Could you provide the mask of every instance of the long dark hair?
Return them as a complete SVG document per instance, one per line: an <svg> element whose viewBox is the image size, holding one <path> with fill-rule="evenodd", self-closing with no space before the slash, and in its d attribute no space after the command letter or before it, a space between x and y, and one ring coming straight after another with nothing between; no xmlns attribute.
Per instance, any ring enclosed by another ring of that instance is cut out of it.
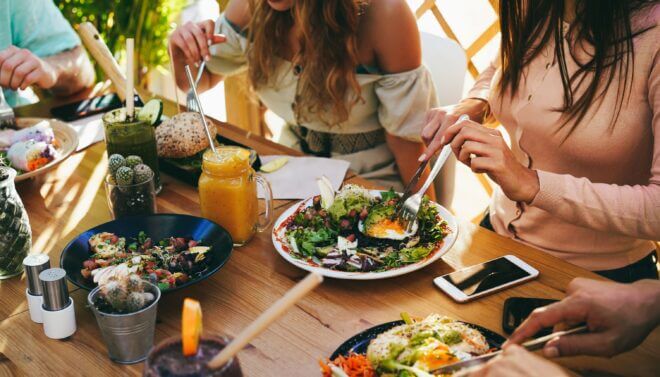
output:
<svg viewBox="0 0 660 377"><path fill-rule="evenodd" d="M592 104L603 96L618 74L617 102L610 128L614 127L626 97L631 91L634 61L633 37L649 29L633 30L631 24L631 15L647 5L658 1L626 0L576 0L576 17L565 37L563 29L563 17L565 8L563 0L500 0L500 11L502 75L499 89L501 95L510 88L512 97L517 91L523 69L535 58L539 55L551 38L554 39L554 57L559 66L564 92L564 102L562 107L556 110L565 114L566 118L557 131L565 126L571 120L575 120L565 137L572 133L576 125L584 118ZM591 47L590 58L586 61L580 61L576 58L574 46L584 42ZM578 66L578 70L569 76L566 64L565 38L571 42L569 53ZM584 93L576 97L575 93L585 85Z"/></svg>

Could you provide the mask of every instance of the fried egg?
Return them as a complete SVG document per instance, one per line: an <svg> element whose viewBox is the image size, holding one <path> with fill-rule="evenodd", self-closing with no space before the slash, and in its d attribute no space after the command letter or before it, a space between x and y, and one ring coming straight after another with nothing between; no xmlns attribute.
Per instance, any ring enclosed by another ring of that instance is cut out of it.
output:
<svg viewBox="0 0 660 377"><path fill-rule="evenodd" d="M416 234L418 226L418 222L414 222L411 232L406 232L406 230L399 221L388 218L384 218L384 219L365 230L363 222L360 222L358 226L360 231L368 236L375 238L397 240L402 240Z"/></svg>
<svg viewBox="0 0 660 377"><path fill-rule="evenodd" d="M434 370L446 365L457 362L462 360L459 356L453 353L447 345L434 338L429 338L430 340L428 345L418 348L416 355L417 356L417 360L414 365L416 367L426 371ZM465 354L462 355L465 359Z"/></svg>
<svg viewBox="0 0 660 377"><path fill-rule="evenodd" d="M472 358L476 355L487 353L490 348L486 339L479 331L461 322L433 313L423 320L414 323L397 326L379 335L370 342L367 351L367 356L373 365L377 366L382 362L389 359L395 359L402 364L416 367L428 371L436 369L445 365Z"/></svg>

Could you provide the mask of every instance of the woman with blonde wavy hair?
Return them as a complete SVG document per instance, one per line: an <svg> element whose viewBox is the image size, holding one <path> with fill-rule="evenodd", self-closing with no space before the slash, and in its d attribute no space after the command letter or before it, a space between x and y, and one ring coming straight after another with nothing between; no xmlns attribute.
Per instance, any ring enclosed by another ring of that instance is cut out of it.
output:
<svg viewBox="0 0 660 377"><path fill-rule="evenodd" d="M170 45L178 86L185 91L189 88L182 66L186 64L194 65L204 58L207 62L198 90L213 88L224 76L247 70L252 86L263 103L287 122L282 142L313 155L339 158L349 161L353 170L383 185L401 189L402 183L410 179L418 164L408 156L418 155L425 150L420 138L426 111L438 104L429 72L421 63L420 39L414 16L404 0L232 0L218 20L188 23L177 28L170 38Z"/></svg>

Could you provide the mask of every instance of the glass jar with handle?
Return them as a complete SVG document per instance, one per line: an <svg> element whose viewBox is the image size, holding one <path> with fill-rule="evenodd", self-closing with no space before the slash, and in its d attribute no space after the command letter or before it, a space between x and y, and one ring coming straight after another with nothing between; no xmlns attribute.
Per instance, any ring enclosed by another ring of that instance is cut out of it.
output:
<svg viewBox="0 0 660 377"><path fill-rule="evenodd" d="M264 177L253 170L250 164L250 151L243 148L231 146L220 146L216 148L217 154L208 149L203 155L202 170L198 186L202 216L215 222L227 230L232 237L235 246L241 246L247 243L255 233L266 230L272 224L273 207L272 191L268 182ZM263 221L259 222L259 206L257 194L257 183L261 186L265 196L266 207Z"/></svg>

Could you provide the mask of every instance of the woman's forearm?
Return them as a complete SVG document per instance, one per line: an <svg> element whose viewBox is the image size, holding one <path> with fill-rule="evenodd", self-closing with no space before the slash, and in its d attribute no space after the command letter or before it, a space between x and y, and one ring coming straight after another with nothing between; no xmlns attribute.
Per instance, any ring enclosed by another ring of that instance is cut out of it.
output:
<svg viewBox="0 0 660 377"><path fill-rule="evenodd" d="M538 170L539 190L530 205L540 208L565 221L588 228L610 233L616 233L638 238L653 240L660 238L660 184L651 182L647 185L622 185L592 182L587 178Z"/></svg>
<svg viewBox="0 0 660 377"><path fill-rule="evenodd" d="M423 143L411 141L388 133L386 136L386 141L395 158L395 161L404 185L408 183L415 173L419 165L417 157L421 155L425 149ZM420 178L416 188L414 189L419 189L423 184L430 171L428 167ZM435 190L432 184L426 193L432 200L435 200Z"/></svg>
<svg viewBox="0 0 660 377"><path fill-rule="evenodd" d="M223 80L224 76L214 74L205 69L197 86L197 91L200 93L204 92L216 86L219 82ZM189 84L185 72L185 63L182 59L180 60L175 59L173 63L175 72L174 73L177 86L183 91L189 91ZM192 66L191 71L193 78L196 78L198 70L197 67Z"/></svg>

